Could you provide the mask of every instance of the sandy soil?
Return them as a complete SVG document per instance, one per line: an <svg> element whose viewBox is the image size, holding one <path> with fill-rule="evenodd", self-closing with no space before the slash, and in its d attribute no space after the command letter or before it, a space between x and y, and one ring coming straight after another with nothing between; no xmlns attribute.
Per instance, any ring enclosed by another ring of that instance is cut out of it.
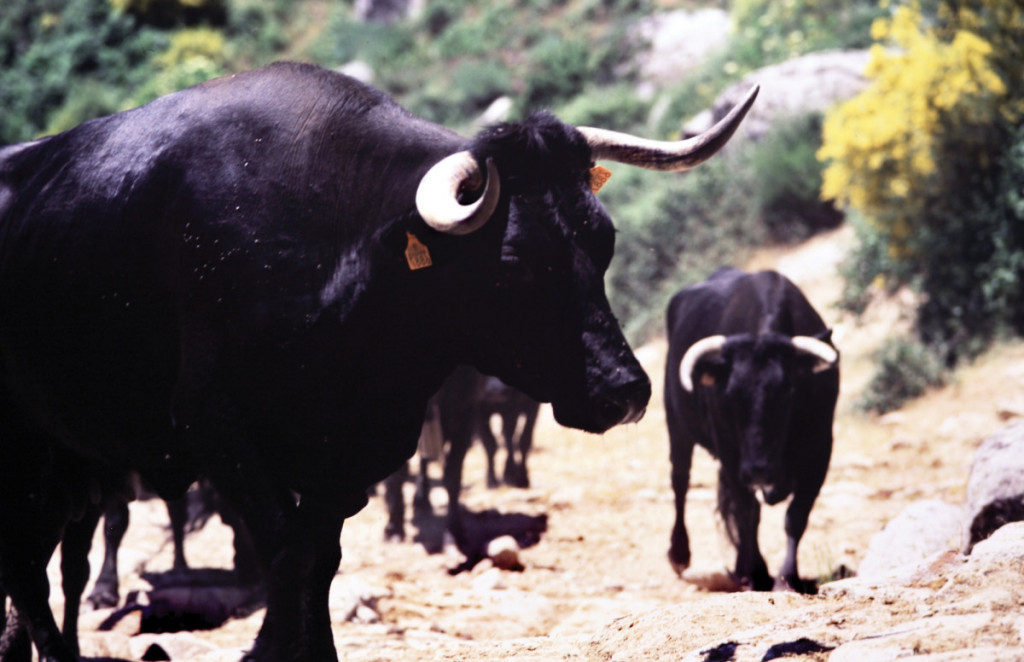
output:
<svg viewBox="0 0 1024 662"><path fill-rule="evenodd" d="M344 558L332 592L332 619L340 657L352 660L493 659L499 655L520 660L635 659L587 644L611 623L668 608L681 609L693 604L711 610L721 597L678 579L665 559L673 512L661 386L666 343L657 340L637 351L656 386L650 408L641 422L596 437L558 427L545 408L538 424L530 464L532 488L486 490L483 450L475 446L467 460L463 505L476 512L494 509L501 515L547 516L547 527L536 544L521 550L522 572L502 571L485 561L470 572L450 576L446 570L462 560L451 553L429 553L421 542L382 543L386 509L378 497L346 524L342 537ZM760 254L751 266L778 268L800 284L831 325L842 354L842 390L835 427L836 444L830 471L799 552L802 576L826 580L843 568L856 569L874 534L911 502L932 497L961 504L973 450L985 436L1002 426L1024 397L1024 343L1004 345L957 373L950 385L885 418L869 417L855 411L854 403L871 373L870 354L880 341L906 323L899 301L876 305L862 322L844 317L831 306L840 291L833 267L852 236L843 228L797 248ZM696 571L711 574L732 564L732 553L714 511L716 464L698 448L687 514ZM132 524L120 556L125 588L146 587L138 574L170 568L171 544L161 503L132 503ZM211 631L192 633L194 643L227 650L204 659L232 659L252 641L263 615L261 610ZM206 528L188 537L186 552L193 565L229 567L231 533L214 518ZM108 611L83 616L83 648L88 655L112 654L135 638L131 618L123 620L117 635L90 632ZM783 505L763 512L760 540L771 570L776 571L784 556ZM771 609L763 596L743 603L748 612L721 615L748 623ZM444 513L444 491L438 487L431 493L438 514ZM59 582L55 581L53 605L60 609ZM345 620L357 602L363 604L352 620ZM94 569L99 565L99 540L93 552ZM778 595L779 604L801 597Z"/></svg>

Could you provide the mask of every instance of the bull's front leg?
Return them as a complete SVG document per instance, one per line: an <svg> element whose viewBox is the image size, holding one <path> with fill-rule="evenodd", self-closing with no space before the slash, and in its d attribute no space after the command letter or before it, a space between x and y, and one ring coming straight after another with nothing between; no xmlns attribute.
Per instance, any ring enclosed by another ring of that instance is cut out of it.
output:
<svg viewBox="0 0 1024 662"><path fill-rule="evenodd" d="M725 521L727 532L736 549L735 579L744 587L759 591L772 590L773 582L759 548L758 539L758 531L760 520L760 505L753 491L744 485L730 478L732 472L722 469L719 476L718 499L720 512Z"/></svg>
<svg viewBox="0 0 1024 662"><path fill-rule="evenodd" d="M685 508L691 470L693 447L692 443L686 444L680 443L677 449L677 443L673 438L671 450L671 481L674 494L675 512L675 520L671 535L668 558L671 565L679 577L689 567L691 560L691 554L685 522Z"/></svg>
<svg viewBox="0 0 1024 662"><path fill-rule="evenodd" d="M798 568L798 546L807 526L810 512L816 499L821 482L817 482L817 486L813 485L796 492L787 509L784 526L787 538L786 555L774 585L775 590L793 590L803 593L815 592L814 582L810 582L806 584L800 579Z"/></svg>
<svg viewBox="0 0 1024 662"><path fill-rule="evenodd" d="M249 530L266 571L267 607L265 618L253 648L243 659L247 662L317 662L338 660L331 629L328 599L330 585L341 561L340 534L347 508L322 504L309 495L303 496L301 505L295 506L288 491L277 491L277 498L267 499L268 492L250 488L238 497L231 488L225 489L223 481L217 481L216 486L232 498Z"/></svg>
<svg viewBox="0 0 1024 662"><path fill-rule="evenodd" d="M401 467L390 475L383 481L384 497L388 513L388 520L384 533L384 540L390 542L397 542L405 540L405 512L403 487L409 476L409 469L408 462L404 462Z"/></svg>
<svg viewBox="0 0 1024 662"><path fill-rule="evenodd" d="M46 570L47 564L60 540L67 518L70 495L64 490L65 465L50 456L51 446L47 439L16 427L13 421L6 420L0 430L0 439L0 585L11 602L11 613L6 618L0 642L0 660L20 660L31 651L26 634L30 637L42 662L71 662L79 658L63 638L49 605L50 587Z"/></svg>
<svg viewBox="0 0 1024 662"><path fill-rule="evenodd" d="M63 624L63 637L70 648L77 654L79 650L78 639L78 621L82 596L90 574L90 565L88 557L94 533L102 513L98 506L89 504L80 520L72 521L66 526L61 544L61 562L62 584L65 600Z"/></svg>
<svg viewBox="0 0 1024 662"><path fill-rule="evenodd" d="M92 591L86 599L95 609L118 606L119 601L119 584L117 554L122 540L128 527L130 516L127 500L118 496L112 496L104 499L103 521L104 559Z"/></svg>

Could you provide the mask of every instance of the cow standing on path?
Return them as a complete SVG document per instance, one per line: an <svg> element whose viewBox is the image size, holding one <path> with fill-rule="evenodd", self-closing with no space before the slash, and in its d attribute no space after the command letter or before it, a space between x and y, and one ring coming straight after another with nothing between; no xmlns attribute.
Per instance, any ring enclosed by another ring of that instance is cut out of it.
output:
<svg viewBox="0 0 1024 662"><path fill-rule="evenodd" d="M445 527L461 551L471 559L459 568L468 569L481 559L480 554L488 541L472 538L464 525L460 500L464 462L474 438L479 438L487 455L487 483L489 488L496 488L499 484L495 470L496 439L491 429L491 416L499 413L507 452L503 477L508 484L518 487L530 487L526 461L532 445L533 430L541 404L495 378L484 375L469 366L458 366L431 400L420 440L420 463L413 504L417 512L432 514L428 468L430 460L441 458L443 466L443 484L448 497ZM384 494L389 516L384 535L386 541L405 540L405 507L402 487L410 475L407 463L384 481ZM515 434L520 418L524 419L521 435ZM437 448L426 453L424 446Z"/></svg>
<svg viewBox="0 0 1024 662"><path fill-rule="evenodd" d="M669 433L676 515L668 556L677 574L688 568L691 556L684 515L694 443L703 446L719 461L718 504L729 538L738 550L734 577L742 587L764 590L775 588L804 589L797 570L797 547L807 525L809 513L826 476L832 448L832 426L839 385L838 354L831 343L831 332L798 288L778 272L747 273L734 269L720 269L705 282L680 290L668 305L668 351L664 391L666 419ZM757 491L770 506L792 496L784 521L788 548L778 579L774 584L759 549L757 535L760 513Z"/></svg>
<svg viewBox="0 0 1024 662"><path fill-rule="evenodd" d="M663 170L683 170L705 161L726 143L751 105L757 90L708 133L677 143L658 143L598 129L570 127L547 113L486 129L471 140L411 115L383 93L343 75L310 65L283 63L218 79L39 140L0 149L0 583L44 661L69 662L77 657L54 623L45 568L67 522L107 490L99 476L137 470L162 498L177 498L198 477L207 477L247 524L267 579L267 610L247 661L335 661L327 594L342 557L339 542L343 521L366 505L368 490L413 454L427 401L457 364L470 364L551 405L560 424L598 433L643 415L651 386L610 312L602 280L614 253L614 226L590 187L592 162L607 159Z"/></svg>

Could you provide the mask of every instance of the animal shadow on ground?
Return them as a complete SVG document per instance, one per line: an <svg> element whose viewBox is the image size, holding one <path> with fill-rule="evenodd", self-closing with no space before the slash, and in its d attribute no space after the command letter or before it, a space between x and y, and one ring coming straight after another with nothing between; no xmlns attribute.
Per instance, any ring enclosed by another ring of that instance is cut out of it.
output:
<svg viewBox="0 0 1024 662"><path fill-rule="evenodd" d="M536 546L547 529L547 514L532 515L523 513L505 513L492 509L477 512L461 507L462 534L454 536L456 547L466 559L448 572L453 575L471 570L488 556L487 549L490 541L503 536L512 536L521 549ZM412 540L422 545L429 555L444 552L447 532L446 528L447 518L443 512L438 514L426 509L414 508L411 522L416 531Z"/></svg>
<svg viewBox="0 0 1024 662"><path fill-rule="evenodd" d="M98 628L102 631L111 630L122 618L136 611L141 613L140 633L157 633L215 629L231 618L245 616L266 605L263 585L240 582L234 571L215 568L189 568L155 573L145 573L141 576L153 587L147 591L134 591L127 596L124 606L115 611Z"/></svg>

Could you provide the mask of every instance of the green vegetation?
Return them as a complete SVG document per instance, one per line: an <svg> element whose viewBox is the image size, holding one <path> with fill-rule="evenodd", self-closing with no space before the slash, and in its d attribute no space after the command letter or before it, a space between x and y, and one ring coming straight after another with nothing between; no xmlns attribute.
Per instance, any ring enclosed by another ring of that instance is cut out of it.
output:
<svg viewBox="0 0 1024 662"><path fill-rule="evenodd" d="M857 226L861 244L845 271L847 277L846 306L856 311L866 304L876 283L890 290L906 284L924 295L915 323L919 340L947 366L977 354L1002 332L1024 333L1024 209L1021 205L1024 175L1024 9L1017 0L950 2L941 0L928 15L916 2L895 8L891 18L877 21L872 30L877 41L868 70L874 81L869 90L838 108L826 121L821 157L830 161L824 176L823 194L858 212L864 220ZM886 389L892 380L887 377L878 382Z"/></svg>
<svg viewBox="0 0 1024 662"><path fill-rule="evenodd" d="M898 409L908 401L921 395L929 388L941 386L945 383L945 371L941 360L931 348L916 339L917 338L889 338L878 352L876 359L878 367L858 405L862 410L883 413Z"/></svg>

